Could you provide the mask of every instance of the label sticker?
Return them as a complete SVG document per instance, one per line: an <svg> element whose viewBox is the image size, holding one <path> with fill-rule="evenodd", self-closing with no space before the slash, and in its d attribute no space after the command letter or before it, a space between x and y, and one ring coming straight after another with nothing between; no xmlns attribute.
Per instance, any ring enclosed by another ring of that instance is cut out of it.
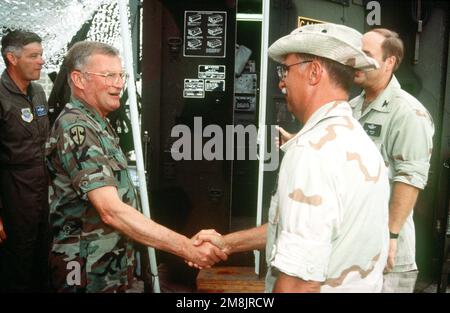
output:
<svg viewBox="0 0 450 313"><path fill-rule="evenodd" d="M198 68L198 77L204 79L225 79L226 71L226 66L224 65L199 65Z"/></svg>
<svg viewBox="0 0 450 313"><path fill-rule="evenodd" d="M202 79L184 79L184 84L183 97L186 98L204 98L205 94L204 80Z"/></svg>
<svg viewBox="0 0 450 313"><path fill-rule="evenodd" d="M184 36L183 55L186 57L209 57L224 58L226 55L226 34L227 12L223 11L185 11L184 20Z"/></svg>
<svg viewBox="0 0 450 313"><path fill-rule="evenodd" d="M205 91L219 91L224 92L225 90L225 80L206 79L205 80Z"/></svg>

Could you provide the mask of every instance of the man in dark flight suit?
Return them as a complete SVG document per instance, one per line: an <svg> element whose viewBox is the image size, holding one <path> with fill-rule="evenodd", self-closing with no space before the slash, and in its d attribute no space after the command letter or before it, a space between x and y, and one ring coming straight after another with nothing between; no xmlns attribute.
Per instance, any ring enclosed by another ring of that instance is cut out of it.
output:
<svg viewBox="0 0 450 313"><path fill-rule="evenodd" d="M49 250L48 203L48 177L44 155L44 145L49 132L48 109L45 93L40 85L31 82L39 79L43 63L41 39L36 33L15 30L3 37L1 43L1 52L7 69L2 73L0 83L0 291L27 292L32 291L46 291L48 287L48 254Z"/></svg>

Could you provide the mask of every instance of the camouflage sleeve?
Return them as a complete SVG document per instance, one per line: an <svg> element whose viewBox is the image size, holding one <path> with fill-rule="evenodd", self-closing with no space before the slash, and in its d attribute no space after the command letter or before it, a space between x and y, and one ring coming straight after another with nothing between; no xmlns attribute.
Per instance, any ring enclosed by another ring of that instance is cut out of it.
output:
<svg viewBox="0 0 450 313"><path fill-rule="evenodd" d="M96 131L92 127L81 122L69 126L64 128L63 133L58 142L58 152L62 166L70 177L74 189L83 199L87 199L86 192L105 186L117 186L112 168L116 167L112 156L109 156L103 147Z"/></svg>
<svg viewBox="0 0 450 313"><path fill-rule="evenodd" d="M394 175L393 180L397 182L401 182L423 190L427 183L433 144L434 125L427 111L411 110L400 116L401 117L394 121L389 142L390 154L394 164Z"/></svg>

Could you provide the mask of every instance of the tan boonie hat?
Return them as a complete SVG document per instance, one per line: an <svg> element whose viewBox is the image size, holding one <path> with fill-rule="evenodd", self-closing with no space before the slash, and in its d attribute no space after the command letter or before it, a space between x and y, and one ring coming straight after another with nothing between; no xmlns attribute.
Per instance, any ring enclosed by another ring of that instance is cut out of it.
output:
<svg viewBox="0 0 450 313"><path fill-rule="evenodd" d="M362 34L352 28L342 25L330 23L316 24L303 26L296 29L289 34L279 39L270 46L268 52L270 57L277 62L282 63L285 56L291 53L305 53L327 58L348 66L361 70L368 70L375 69L379 67L378 63L373 59L367 56L361 49Z"/></svg>

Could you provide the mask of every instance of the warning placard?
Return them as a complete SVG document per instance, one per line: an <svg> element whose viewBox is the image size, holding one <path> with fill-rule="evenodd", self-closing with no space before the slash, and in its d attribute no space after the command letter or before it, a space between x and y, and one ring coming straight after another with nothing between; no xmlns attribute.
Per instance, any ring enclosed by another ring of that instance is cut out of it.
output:
<svg viewBox="0 0 450 313"><path fill-rule="evenodd" d="M306 25L316 24L327 23L327 22L310 18L304 17L302 16L298 16L297 21L297 27L305 26Z"/></svg>
<svg viewBox="0 0 450 313"><path fill-rule="evenodd" d="M204 79L225 79L226 70L226 66L224 65L199 65L198 68L198 77Z"/></svg>
<svg viewBox="0 0 450 313"><path fill-rule="evenodd" d="M186 98L204 98L205 94L204 81L203 79L184 79L184 84L183 97Z"/></svg>
<svg viewBox="0 0 450 313"><path fill-rule="evenodd" d="M225 90L225 80L207 79L205 79L205 91L219 91L224 92Z"/></svg>
<svg viewBox="0 0 450 313"><path fill-rule="evenodd" d="M184 56L189 57L226 57L226 34L227 12L219 11L185 11L184 24Z"/></svg>

